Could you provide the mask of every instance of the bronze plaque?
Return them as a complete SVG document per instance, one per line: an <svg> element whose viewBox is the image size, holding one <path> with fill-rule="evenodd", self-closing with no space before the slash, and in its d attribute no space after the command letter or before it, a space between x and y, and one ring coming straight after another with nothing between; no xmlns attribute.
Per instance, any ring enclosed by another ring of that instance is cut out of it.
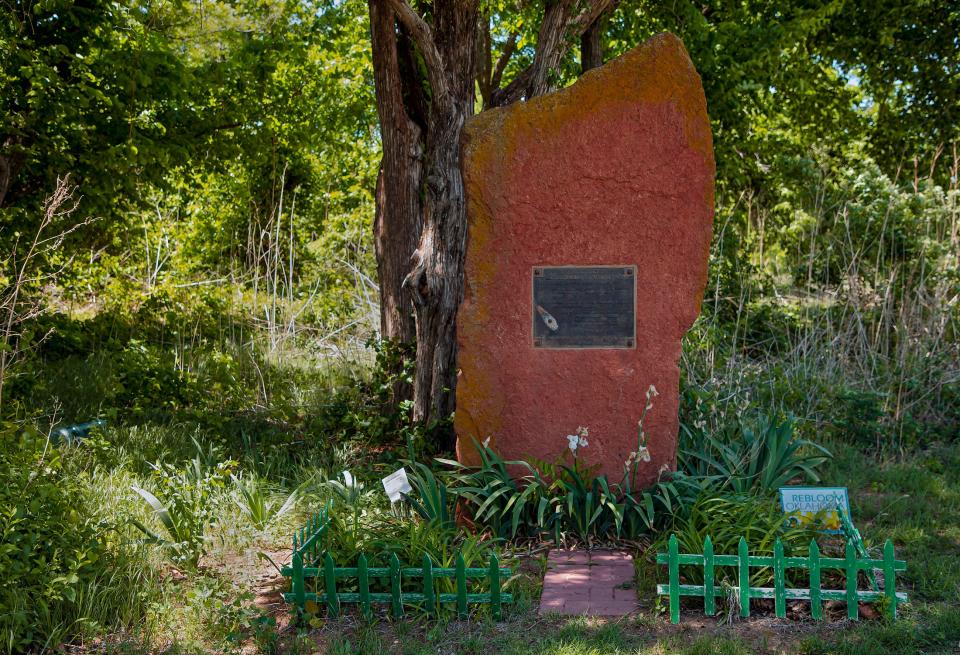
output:
<svg viewBox="0 0 960 655"><path fill-rule="evenodd" d="M540 266L533 269L533 299L532 318L534 347L541 348L635 348L636 266L574 266L552 267Z"/></svg>

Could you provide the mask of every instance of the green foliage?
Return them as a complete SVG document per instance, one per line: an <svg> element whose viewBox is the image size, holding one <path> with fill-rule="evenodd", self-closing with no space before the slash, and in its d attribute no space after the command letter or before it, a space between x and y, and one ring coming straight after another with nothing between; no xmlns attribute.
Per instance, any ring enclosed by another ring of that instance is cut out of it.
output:
<svg viewBox="0 0 960 655"><path fill-rule="evenodd" d="M265 530L278 520L295 508L301 494L301 488L296 489L284 496L267 481L255 475L243 476L233 475L232 480L234 488L233 499L236 504L243 514L258 531Z"/></svg>
<svg viewBox="0 0 960 655"><path fill-rule="evenodd" d="M218 515L215 510L216 492L224 488L236 463L230 460L218 462L211 469L210 462L205 462L201 453L181 468L165 463L155 464L153 479L156 494L136 485L131 488L143 498L162 527L165 535L156 532L137 521L133 522L154 543L163 547L168 553L173 562L188 569L195 569L206 548L207 542L206 530Z"/></svg>
<svg viewBox="0 0 960 655"><path fill-rule="evenodd" d="M879 393L850 389L844 390L837 394L837 400L840 405L834 424L837 431L844 438L861 447L873 448L877 451L882 450L882 441L885 430L882 421L885 415L883 404L885 399L883 395Z"/></svg>
<svg viewBox="0 0 960 655"><path fill-rule="evenodd" d="M454 469L451 494L473 506L472 519L491 527L495 535L502 537L515 537L521 525L526 530L535 527L538 531L541 523L533 520L542 506L540 493L544 485L537 472L529 463L522 461L505 461L489 447L478 445L475 441L482 463L476 467L468 467L452 460L440 459L436 461ZM519 481L510 473L508 466L518 467L526 473Z"/></svg>
<svg viewBox="0 0 960 655"><path fill-rule="evenodd" d="M454 528L454 521L450 509L447 487L425 464L418 462L404 462L414 470L407 476L417 495L409 495L404 498L423 520L441 530L449 530Z"/></svg>
<svg viewBox="0 0 960 655"><path fill-rule="evenodd" d="M631 490L629 483L625 481L621 488L625 506L623 535L636 536L660 531L673 516L683 514L708 483L708 481L688 474L680 470L667 477L663 476L651 487L647 489Z"/></svg>
<svg viewBox="0 0 960 655"><path fill-rule="evenodd" d="M12 3L0 15L0 179L13 174L0 191L0 288L6 285L55 179L69 171L79 185L77 212L57 226L98 218L40 259L24 289L24 305L40 310L3 341L24 347L15 371L6 371L0 417L70 422L108 416L111 428L73 449L54 450L34 433L1 429L0 494L4 501L0 635L6 651L39 650L65 640L134 629L145 634L141 650L238 651L246 638L273 650L276 634L249 605L249 593L204 574L163 585L155 580L168 570L125 521L135 519L186 569L206 550L230 557L263 546L304 506L334 497L338 562L364 550L380 561L394 551L413 564L426 552L441 566L460 548L481 563L496 539L528 538L582 540L646 536L671 526L695 538L743 529L764 540L774 527L774 507L762 494L788 478L841 480L870 493L854 494L854 515L909 548L908 580L928 606L911 622L860 629L816 649L842 652L942 650L957 642L954 522L957 506L955 441L960 433L960 260L956 259L959 197L956 180L957 14L945 3L881 2L619 4L606 24L607 55L614 56L664 28L681 35L704 82L718 165L716 228L703 316L684 344L681 472L644 489L596 476L577 462L507 462L483 448L480 467L442 470L412 464L415 490L403 506L388 508L376 481L381 462L428 461L449 425L413 425L408 408L384 410L410 380L410 346L365 339L378 325L372 224L379 145L366 4L342 3ZM490 5L494 62L516 33L516 49L503 74L507 83L532 63L543 4ZM617 633L578 626L544 637L545 648L642 647ZM782 421L729 421L754 409L803 417L790 434ZM552 78L561 87L579 75L575 44ZM314 484L347 468L372 484ZM476 523L478 537L452 527L452 517ZM843 461L822 461L821 437ZM384 643L373 629L367 641L372 652ZM483 650L483 636L468 647L450 650Z"/></svg>
<svg viewBox="0 0 960 655"><path fill-rule="evenodd" d="M649 489L632 489L626 476L621 483L610 483L605 476L598 476L575 460L572 464L504 460L489 447L475 443L481 458L480 465L473 467L442 459L437 461L453 468L451 493L465 501L473 520L491 529L496 536L511 539L519 535L559 539L568 537L588 542L596 538L623 537L634 539L653 532L696 495L700 483L682 474L660 480ZM511 468L524 473L511 475Z"/></svg>
<svg viewBox="0 0 960 655"><path fill-rule="evenodd" d="M108 545L110 526L94 522L84 504L81 483L64 470L60 452L36 431L3 424L0 428L0 508L0 566L5 580L0 591L0 652L13 653L48 647L79 631L106 627L130 612L118 608L129 599L118 600L115 593L101 587L125 583L126 564L113 556ZM99 606L95 605L97 594L104 594Z"/></svg>
<svg viewBox="0 0 960 655"><path fill-rule="evenodd" d="M181 647L199 651L214 651L225 654L240 654L252 647L256 652L265 655L276 652L279 638L274 617L264 614L253 604L254 594L250 591L239 587L236 582L217 576L198 575L184 594L185 605L193 616L202 618L204 630L203 639L194 644L185 639Z"/></svg>
<svg viewBox="0 0 960 655"><path fill-rule="evenodd" d="M792 418L778 420L762 415L751 421L739 419L717 435L712 435L691 426L683 425L679 449L680 468L690 474L710 480L722 488L728 487L739 494L751 492L771 493L795 479L811 482L819 482L817 469L832 456L823 446L798 437L795 433L796 420Z"/></svg>
<svg viewBox="0 0 960 655"><path fill-rule="evenodd" d="M704 540L709 536L717 554L736 554L741 535L746 539L753 554L772 554L775 541L779 538L784 544L785 554L804 555L811 539L817 535L812 529L787 526L783 519L783 512L776 501L765 495L721 494L707 492L692 505L684 515L676 517L670 530L664 531L660 541L661 551L669 534L676 534L681 552L702 552ZM773 573L771 568L751 569L751 585L763 586L771 582ZM737 573L734 567L718 567L716 581L736 585ZM703 568L682 567L684 578L695 584L702 583Z"/></svg>

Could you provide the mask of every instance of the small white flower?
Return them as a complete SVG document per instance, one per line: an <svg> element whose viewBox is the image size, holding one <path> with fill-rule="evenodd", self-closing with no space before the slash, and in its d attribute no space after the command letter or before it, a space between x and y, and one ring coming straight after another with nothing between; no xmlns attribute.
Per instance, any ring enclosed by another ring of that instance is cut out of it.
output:
<svg viewBox="0 0 960 655"><path fill-rule="evenodd" d="M645 410L648 411L653 408L653 403L649 401L648 401L645 407Z"/></svg>
<svg viewBox="0 0 960 655"><path fill-rule="evenodd" d="M488 448L490 443L491 437L488 436L482 443L482 444L484 448Z"/></svg>
<svg viewBox="0 0 960 655"><path fill-rule="evenodd" d="M658 396L659 394L655 386L651 384L646 392L646 396L647 400L649 400L654 397Z"/></svg>
<svg viewBox="0 0 960 655"><path fill-rule="evenodd" d="M638 455L637 452L630 452L627 459L625 462L625 467L629 468L632 463L638 459Z"/></svg>
<svg viewBox="0 0 960 655"><path fill-rule="evenodd" d="M585 437L581 436L580 438L579 436L579 447L587 447L588 445L588 441Z"/></svg>
<svg viewBox="0 0 960 655"><path fill-rule="evenodd" d="M566 437L568 441L568 446L571 451L575 453L578 447L580 438L578 435L567 435Z"/></svg>
<svg viewBox="0 0 960 655"><path fill-rule="evenodd" d="M577 430L577 433L580 437L585 438L589 435L589 431L587 427L580 426Z"/></svg>
<svg viewBox="0 0 960 655"><path fill-rule="evenodd" d="M648 448L643 445L638 452L639 459L645 462L651 462L651 456Z"/></svg>

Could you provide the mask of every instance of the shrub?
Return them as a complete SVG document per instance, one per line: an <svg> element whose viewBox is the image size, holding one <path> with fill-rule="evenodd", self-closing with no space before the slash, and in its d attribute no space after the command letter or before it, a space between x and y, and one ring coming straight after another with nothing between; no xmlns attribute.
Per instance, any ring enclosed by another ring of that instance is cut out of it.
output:
<svg viewBox="0 0 960 655"><path fill-rule="evenodd" d="M875 392L846 389L837 394L837 417L834 421L835 428L841 437L853 443L857 446L880 450L885 429L883 420L886 413L884 409L885 394Z"/></svg>
<svg viewBox="0 0 960 655"><path fill-rule="evenodd" d="M154 464L154 480L156 495L150 491L135 485L131 488L141 496L149 506L162 527L164 534L160 534L135 521L135 525L148 536L149 541L162 546L175 564L191 569L196 567L206 548L206 529L216 517L214 492L224 486L237 462L230 460L219 463L212 467L205 463L202 455L198 455L183 468L178 468L168 464Z"/></svg>
<svg viewBox="0 0 960 655"><path fill-rule="evenodd" d="M437 460L454 468L455 483L450 493L462 499L476 522L491 529L497 537L514 538L519 534L526 536L552 536L556 541L568 535L586 541L596 538L619 537L635 538L653 532L696 496L700 489L700 482L681 473L664 478L648 489L632 489L627 476L619 483L612 483L604 476L596 476L592 469L581 466L576 458L572 464L504 460L487 446L476 444L481 460L480 466L472 467L448 460ZM511 475L510 467L524 475Z"/></svg>
<svg viewBox="0 0 960 655"><path fill-rule="evenodd" d="M739 419L723 428L714 436L695 426L682 425L678 456L680 469L691 475L709 480L721 487L727 487L738 493L753 491L772 492L797 477L812 482L819 482L818 467L833 456L822 446L798 437L795 432L796 421L792 417L777 421L761 414L753 420Z"/></svg>
<svg viewBox="0 0 960 655"><path fill-rule="evenodd" d="M92 619L84 614L84 607L116 564L107 547L105 533L108 526L99 525L90 520L82 504L82 491L77 481L63 471L58 450L36 431L5 424L0 426L3 447L0 451L0 569L3 573L3 583L0 587L0 651L21 652L58 643L78 628L80 620L89 623Z"/></svg>

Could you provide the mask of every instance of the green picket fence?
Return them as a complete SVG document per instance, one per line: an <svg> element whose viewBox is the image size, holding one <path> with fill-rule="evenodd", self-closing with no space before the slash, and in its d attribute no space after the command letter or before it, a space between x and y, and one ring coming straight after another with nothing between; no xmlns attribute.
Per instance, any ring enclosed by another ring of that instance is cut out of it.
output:
<svg viewBox="0 0 960 655"><path fill-rule="evenodd" d="M821 557L816 541L811 541L807 557L786 557L780 540L776 540L773 556L750 555L747 541L741 537L736 555L715 554L709 535L704 541L702 554L680 554L676 535L670 536L667 553L657 553L657 563L668 565L669 583L657 585L658 594L669 596L670 617L673 624L680 621L680 596L703 597L705 614L712 616L716 614L716 597L726 595L724 588L715 584L715 569L719 566L736 567L738 584L732 591L739 599L741 617L748 617L750 613L750 600L755 598L774 599L776 617L785 617L787 599L809 601L813 618L819 620L823 618L822 605L823 600L846 601L848 619L859 619L859 601L875 601L885 597L889 618L895 618L898 604L908 602L907 594L895 590L895 572L906 570L906 562L895 559L893 543L888 540L885 545L883 559L858 558L853 543L847 541L844 558ZM879 568L883 573L883 591L859 591L857 583L858 571L872 571ZM825 589L821 588L821 572L827 569L845 570L846 584L843 590ZM750 587L750 568L773 568L774 587ZM680 568L684 565L702 566L704 581L702 585L680 584ZM792 568L809 570L809 588L787 588L786 571Z"/></svg>
<svg viewBox="0 0 960 655"><path fill-rule="evenodd" d="M430 556L424 555L421 567L401 567L399 559L394 553L387 567L369 567L365 554L360 553L356 567L337 567L331 555L323 548L329 529L329 504L294 535L291 566L282 568L282 574L291 578L291 592L283 594L285 601L291 603L302 613L309 601L326 606L329 617L339 615L341 603L358 603L365 615L371 615L373 603L389 604L395 617L403 617L404 605L421 604L429 615L436 616L439 603L455 603L457 612L461 618L467 616L468 604L489 604L494 617L499 620L502 613L502 605L513 603L513 594L502 591L503 580L511 575L510 568L501 568L497 556L492 553L487 567L466 567L462 553L456 552L454 568L434 567ZM456 593L436 593L436 580L449 577L455 580ZM489 591L481 593L468 593L468 580L488 580ZM370 592L370 579L389 579L390 592ZM338 580L355 579L359 592L338 592ZM419 591L403 591L404 580L420 579ZM309 591L310 586L324 591Z"/></svg>

